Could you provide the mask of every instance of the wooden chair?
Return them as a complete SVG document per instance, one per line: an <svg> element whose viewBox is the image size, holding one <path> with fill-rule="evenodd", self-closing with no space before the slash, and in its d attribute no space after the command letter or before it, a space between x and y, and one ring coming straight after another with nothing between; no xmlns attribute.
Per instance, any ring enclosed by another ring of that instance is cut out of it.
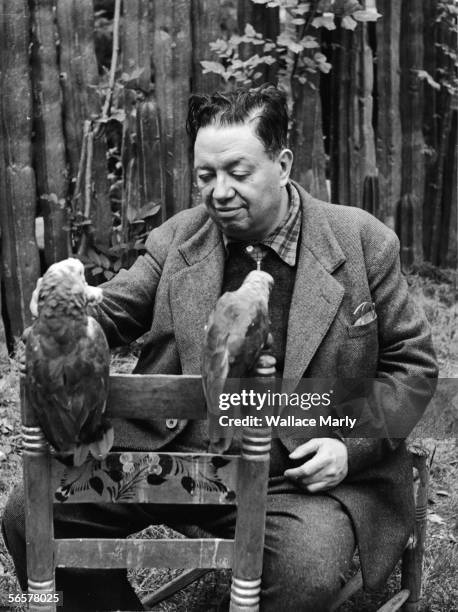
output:
<svg viewBox="0 0 458 612"><path fill-rule="evenodd" d="M421 593L422 564L426 533L426 522L429 474L430 468L429 452L419 444L409 446L413 464L413 480L415 504L415 523L414 530L407 544L402 557L401 590L380 608L377 612L394 612L402 608L403 612L418 612ZM156 591L151 596L144 599L144 603L147 609L156 605L199 578L209 570L190 570ZM346 584L338 594L330 608L330 612L337 612L341 605L363 588L363 581L361 571L358 571Z"/></svg>
<svg viewBox="0 0 458 612"><path fill-rule="evenodd" d="M104 462L89 460L80 468L68 468L54 459L26 397L24 378L21 382L21 397L24 449L24 472L26 507L28 590L34 600L29 605L30 611L55 612L56 604L45 601L55 590L54 572L56 567L111 568L128 567L209 568L233 568L230 611L257 611L259 606L266 500L270 455L271 433L269 428L242 428L241 455L225 455L148 452L110 453ZM53 531L53 505L90 502L184 504L229 504L238 506L235 539L173 539L167 540L123 539L55 539ZM108 411L110 417L150 418L153 411L156 418L173 419L202 419L207 417L200 376L111 375ZM252 382L257 388L271 385L274 368L263 369ZM197 577L193 568L190 579Z"/></svg>
<svg viewBox="0 0 458 612"><path fill-rule="evenodd" d="M257 610L259 606L265 511L271 437L268 429L243 428L241 456L168 453L111 453L104 462L88 462L81 468L68 469L54 459L27 401L22 378L21 392L24 444L24 473L26 501L27 556L30 593L43 597L55 591L54 570L56 566L104 568L127 567L152 567L189 568L144 601L147 610L212 569L234 567L231 594L231 610ZM212 504L237 504L238 512L235 539L149 540L131 540L87 539L83 541L53 539L52 503L82 503L103 501L128 503L132 502ZM153 405L156 418L202 419L206 417L200 377L127 375L115 375L110 378L108 410L111 417L149 418ZM414 468L414 485L416 505L415 528L402 557L401 591L380 608L378 612L394 612L402 607L405 612L417 612L419 608L422 564L425 537L429 471L428 452L416 445L411 450ZM330 609L334 612L362 587L362 577L359 571L342 589ZM170 475L158 486L164 475L159 474L165 463L175 461L189 476L183 487L182 479ZM29 610L51 612L57 610L54 604L31 603ZM272 372L263 370L255 382L270 388ZM207 486L199 488L198 475Z"/></svg>
<svg viewBox="0 0 458 612"><path fill-rule="evenodd" d="M423 557L426 534L426 521L430 464L428 460L429 452L420 445L416 444L409 446L413 464L413 481L415 505L415 521L414 530L410 537L402 557L401 584L401 590L380 608L377 612L394 612L401 609L405 612L418 612L421 593L421 585ZM329 612L336 612L341 605L362 588L363 584L361 570L351 578L338 595Z"/></svg>

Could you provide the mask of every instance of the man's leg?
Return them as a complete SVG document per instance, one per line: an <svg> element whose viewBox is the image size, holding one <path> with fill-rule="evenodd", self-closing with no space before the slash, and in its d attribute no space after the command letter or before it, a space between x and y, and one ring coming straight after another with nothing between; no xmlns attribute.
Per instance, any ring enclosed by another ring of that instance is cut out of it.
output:
<svg viewBox="0 0 458 612"><path fill-rule="evenodd" d="M350 519L338 502L324 495L310 495L288 486L270 487L267 508L265 549L263 573L262 610L269 612L281 609L285 612L299 610L315 612L325 611L341 584L341 577L348 568L354 551L355 541ZM69 506L56 509L55 537L124 537L154 522L184 522L196 524L220 537L233 537L236 513L228 507L199 508L195 507L168 508L165 516L158 512L155 506L113 505ZM124 570L57 570L57 589L64 591L65 612L114 609L141 610L140 603L129 583ZM2 524L5 542L14 560L18 577L23 589L27 587L25 550L24 517L22 490L16 489L9 499Z"/></svg>
<svg viewBox="0 0 458 612"><path fill-rule="evenodd" d="M349 568L355 549L355 538L350 518L339 502L325 495L307 494L280 482L279 485L270 486L267 504L265 543L262 581L261 606L262 612L325 612L343 584L343 578ZM221 537L233 537L233 515L206 524L209 531ZM220 610L228 609L227 601L221 605ZM273 478L270 483L280 481Z"/></svg>
<svg viewBox="0 0 458 612"><path fill-rule="evenodd" d="M99 610L143 610L140 602L129 583L125 570L101 570L57 569L56 574L56 589L63 592L65 612L83 612ZM55 536L68 538L77 537L124 537L133 532L141 530L151 523L151 518L137 506L133 505L72 505L55 508ZM22 589L27 590L24 499L22 487L18 486L13 490L7 503L2 522L2 531L5 543L14 561L17 576Z"/></svg>
<svg viewBox="0 0 458 612"><path fill-rule="evenodd" d="M330 604L343 584L343 579L349 568L355 549L355 538L350 519L339 502L324 495L287 494L270 496L266 521L266 533L263 572L262 610L267 612L280 610L287 611L319 612L328 610Z"/></svg>

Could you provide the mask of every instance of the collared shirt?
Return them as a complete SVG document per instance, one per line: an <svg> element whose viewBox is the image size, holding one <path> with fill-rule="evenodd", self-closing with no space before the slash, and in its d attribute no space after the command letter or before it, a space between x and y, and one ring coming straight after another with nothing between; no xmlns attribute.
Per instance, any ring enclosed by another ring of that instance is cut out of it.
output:
<svg viewBox="0 0 458 612"><path fill-rule="evenodd" d="M270 234L258 244L271 248L285 263L292 267L296 264L298 242L300 233L302 216L299 195L296 189L290 182L287 187L289 195L289 204L288 213L282 223ZM223 239L225 247L230 243L235 241L227 237L223 233Z"/></svg>

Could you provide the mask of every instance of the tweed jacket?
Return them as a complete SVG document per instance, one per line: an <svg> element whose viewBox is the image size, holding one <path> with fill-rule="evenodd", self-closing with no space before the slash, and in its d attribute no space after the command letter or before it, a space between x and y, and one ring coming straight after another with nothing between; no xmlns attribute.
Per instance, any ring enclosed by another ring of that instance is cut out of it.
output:
<svg viewBox="0 0 458 612"><path fill-rule="evenodd" d="M359 208L335 205L316 200L294 183L299 192L302 209L302 225L295 282L289 316L284 373L290 391L303 377L382 378L391 379L393 391L392 418L407 417L417 421L421 414L407 414L420 408L408 399L410 377L433 381L437 375L437 367L427 322L421 310L409 297L406 283L400 271L398 238L389 228ZM204 205L179 213L150 233L146 243L146 251L128 271L122 271L104 286L104 299L96 314L106 333L111 346L126 344L147 332L135 373L200 374L200 353L207 319L221 293L225 256L221 234L208 215ZM386 579L403 550L413 525L412 469L404 442L399 439L347 438L345 442L348 450L349 472L345 480L327 494L339 500L348 511L355 529L366 588L376 588ZM122 448L158 449L171 441L187 425L184 420L171 429L153 418L147 422L124 421L116 424L116 444ZM374 301L377 318L368 324L354 328L351 313L364 301ZM301 441L283 436L282 441L288 450L295 448ZM435 387L432 382L426 392L427 400Z"/></svg>

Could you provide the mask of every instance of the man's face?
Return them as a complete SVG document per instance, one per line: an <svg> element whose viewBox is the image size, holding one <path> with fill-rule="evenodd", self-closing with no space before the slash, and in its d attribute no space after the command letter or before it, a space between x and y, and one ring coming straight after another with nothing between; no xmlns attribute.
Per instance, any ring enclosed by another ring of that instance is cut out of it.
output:
<svg viewBox="0 0 458 612"><path fill-rule="evenodd" d="M245 124L228 126L210 125L199 129L195 143L194 154L194 163L197 175L197 184L210 216L224 234L231 238L241 240L261 240L274 230L281 222L285 216L288 208L288 197L286 189L292 160L292 153L286 149L273 159L267 155L263 144L257 136L250 125Z"/></svg>

